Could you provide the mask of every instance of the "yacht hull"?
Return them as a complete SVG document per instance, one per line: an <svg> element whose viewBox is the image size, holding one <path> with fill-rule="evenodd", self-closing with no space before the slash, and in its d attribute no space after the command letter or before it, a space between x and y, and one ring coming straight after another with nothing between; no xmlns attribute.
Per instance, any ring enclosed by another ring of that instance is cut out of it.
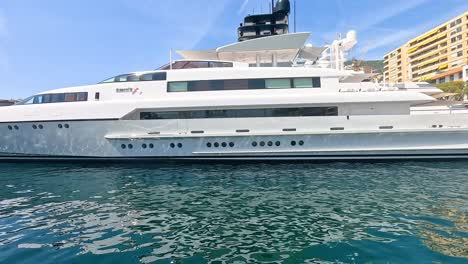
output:
<svg viewBox="0 0 468 264"><path fill-rule="evenodd" d="M46 122L0 123L0 159L5 161L22 160L38 161L43 160L75 160L79 161L102 160L115 161L138 160L185 160L196 161L259 160L353 160L438 159L455 159L468 158L468 115L460 115L416 116L378 116L342 117L307 117L278 119L198 120L176 120L126 121L122 120L96 121L91 120Z"/></svg>

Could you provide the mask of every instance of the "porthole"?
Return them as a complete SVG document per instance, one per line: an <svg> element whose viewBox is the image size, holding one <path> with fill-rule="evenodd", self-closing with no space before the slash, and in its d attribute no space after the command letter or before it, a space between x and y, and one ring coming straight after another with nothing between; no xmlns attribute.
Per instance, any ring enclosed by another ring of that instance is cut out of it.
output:
<svg viewBox="0 0 468 264"><path fill-rule="evenodd" d="M214 145L214 147L218 148L220 145L219 143L215 142Z"/></svg>
<svg viewBox="0 0 468 264"><path fill-rule="evenodd" d="M69 124L65 124L64 127L68 129L70 127Z"/></svg>
<svg viewBox="0 0 468 264"><path fill-rule="evenodd" d="M305 144L304 141L300 140L302 141L299 141L299 145L302 146Z"/></svg>
<svg viewBox="0 0 468 264"><path fill-rule="evenodd" d="M281 142L280 141L276 141L275 145L279 147L281 144Z"/></svg>
<svg viewBox="0 0 468 264"><path fill-rule="evenodd" d="M235 145L233 142L230 142L229 145L232 149Z"/></svg>
<svg viewBox="0 0 468 264"><path fill-rule="evenodd" d="M147 144L142 144L142 148L145 149L148 147Z"/></svg>
<svg viewBox="0 0 468 264"><path fill-rule="evenodd" d="M173 143L171 143L170 146L171 148L175 148L175 144Z"/></svg>
<svg viewBox="0 0 468 264"><path fill-rule="evenodd" d="M39 125L38 127L39 129L43 129L44 128L43 125Z"/></svg>
<svg viewBox="0 0 468 264"><path fill-rule="evenodd" d="M133 145L132 144L128 144L128 148L131 149L133 149Z"/></svg>
<svg viewBox="0 0 468 264"><path fill-rule="evenodd" d="M182 148L183 146L183 144L181 143L179 143L177 144L178 148Z"/></svg>
<svg viewBox="0 0 468 264"><path fill-rule="evenodd" d="M297 142L295 141L291 141L291 145L294 146L296 146Z"/></svg>
<svg viewBox="0 0 468 264"><path fill-rule="evenodd" d="M14 127L15 130L19 130L19 128L16 124Z"/></svg>
<svg viewBox="0 0 468 264"><path fill-rule="evenodd" d="M252 146L255 147L259 146L258 145L258 143L254 141L253 143L252 141Z"/></svg>
<svg viewBox="0 0 468 264"><path fill-rule="evenodd" d="M266 145L264 141L261 141L260 144L260 146L264 147Z"/></svg>
<svg viewBox="0 0 468 264"><path fill-rule="evenodd" d="M62 129L63 127L63 125L62 124L58 124L58 128Z"/></svg>
<svg viewBox="0 0 468 264"><path fill-rule="evenodd" d="M13 127L12 126L8 126L9 131L10 130L13 130Z"/></svg>
<svg viewBox="0 0 468 264"><path fill-rule="evenodd" d="M208 143L205 145L209 148L213 147L212 146L212 143Z"/></svg>
<svg viewBox="0 0 468 264"><path fill-rule="evenodd" d="M152 149L154 148L154 144L150 143L152 144L149 144L149 148Z"/></svg>
<svg viewBox="0 0 468 264"><path fill-rule="evenodd" d="M272 147L273 146L273 142L271 141L269 141L268 144L268 146Z"/></svg>
<svg viewBox="0 0 468 264"><path fill-rule="evenodd" d="M35 131L38 127L36 125L33 125L32 127Z"/></svg>
<svg viewBox="0 0 468 264"><path fill-rule="evenodd" d="M126 149L126 145L124 144L122 144L121 147L122 149Z"/></svg>
<svg viewBox="0 0 468 264"><path fill-rule="evenodd" d="M225 142L224 142L221 144L223 148L226 148L227 147L227 143Z"/></svg>

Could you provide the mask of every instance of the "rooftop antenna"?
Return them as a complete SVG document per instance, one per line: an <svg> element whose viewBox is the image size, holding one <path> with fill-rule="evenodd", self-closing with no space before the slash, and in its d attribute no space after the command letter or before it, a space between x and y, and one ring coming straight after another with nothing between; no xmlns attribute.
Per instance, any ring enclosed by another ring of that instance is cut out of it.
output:
<svg viewBox="0 0 468 264"><path fill-rule="evenodd" d="M173 65L172 56L172 47L170 50L170 63L169 61L170 65L170 70L172 70L172 63Z"/></svg>
<svg viewBox="0 0 468 264"><path fill-rule="evenodd" d="M294 0L294 33L296 33L296 25L297 21L296 17L297 19L296 6L296 0Z"/></svg>

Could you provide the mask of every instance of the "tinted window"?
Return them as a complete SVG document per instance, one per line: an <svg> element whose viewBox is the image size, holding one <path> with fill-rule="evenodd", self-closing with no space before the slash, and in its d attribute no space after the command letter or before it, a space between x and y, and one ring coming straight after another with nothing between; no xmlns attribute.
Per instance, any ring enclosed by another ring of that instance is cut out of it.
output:
<svg viewBox="0 0 468 264"><path fill-rule="evenodd" d="M233 63L223 62L209 62L209 67L212 68L218 68L229 67L233 67Z"/></svg>
<svg viewBox="0 0 468 264"><path fill-rule="evenodd" d="M311 88L313 87L313 83L312 78L297 78L293 80L293 84L294 88Z"/></svg>
<svg viewBox="0 0 468 264"><path fill-rule="evenodd" d="M172 70L184 69L199 68L218 68L229 67L233 67L233 63L229 62L221 62L213 61L215 62L207 61L177 61L172 63ZM157 70L169 70L171 69L170 64L166 65L161 67Z"/></svg>
<svg viewBox="0 0 468 264"><path fill-rule="evenodd" d="M311 78L277 79L253 79L221 80L199 81L177 82L169 82L167 90L169 92L185 92L208 91L231 90L263 89L286 89L294 87L295 88L320 88L321 82L319 77L313 77Z"/></svg>
<svg viewBox="0 0 468 264"><path fill-rule="evenodd" d="M167 76L166 72L161 72L159 73L155 73L145 74L140 77L140 81L155 81L166 80Z"/></svg>
<svg viewBox="0 0 468 264"><path fill-rule="evenodd" d="M264 89L265 87L265 80L261 79L253 79L248 81L248 89Z"/></svg>
<svg viewBox="0 0 468 264"><path fill-rule="evenodd" d="M265 108L257 109L239 109L217 110L207 110L185 111L157 112L140 112L140 119L144 120L163 119L193 119L216 118L249 118L272 117L282 117L315 116L338 116L338 107L310 107L308 108L279 108L263 109Z"/></svg>
<svg viewBox="0 0 468 264"><path fill-rule="evenodd" d="M157 73L150 73L141 75L133 74L126 74L117 76L109 79L102 82L101 83L125 82L149 81L155 81L166 80L167 76L167 72L159 72Z"/></svg>
<svg viewBox="0 0 468 264"><path fill-rule="evenodd" d="M318 77L314 77L313 79L312 77L313 84L313 88L320 88L321 86L321 79Z"/></svg>
<svg viewBox="0 0 468 264"><path fill-rule="evenodd" d="M140 77L136 75L129 75L128 77L127 75L126 81L128 82L132 82L139 81L140 79Z"/></svg>
<svg viewBox="0 0 468 264"><path fill-rule="evenodd" d="M24 100L23 102L18 103L19 105L30 104L40 104L53 103L70 102L87 101L88 97L88 93L86 92L81 92L77 93L65 93L49 94L37 95Z"/></svg>
<svg viewBox="0 0 468 264"><path fill-rule="evenodd" d="M289 79L267 79L265 83L265 87L269 89L280 89L291 88L291 80Z"/></svg>
<svg viewBox="0 0 468 264"><path fill-rule="evenodd" d="M188 82L171 82L173 83L168 83L168 92L187 92L188 90Z"/></svg>
<svg viewBox="0 0 468 264"><path fill-rule="evenodd" d="M64 102L65 100L65 94L52 94L51 97L51 102L53 103Z"/></svg>
<svg viewBox="0 0 468 264"><path fill-rule="evenodd" d="M43 96L41 95L37 96L35 96L33 102L34 104L38 104L43 103Z"/></svg>
<svg viewBox="0 0 468 264"><path fill-rule="evenodd" d="M69 94L65 94L64 101L67 102L72 102L77 101L77 94L73 93L67 93Z"/></svg>
<svg viewBox="0 0 468 264"><path fill-rule="evenodd" d="M122 75L115 77L114 82L127 82L130 75L128 74L124 74L126 75Z"/></svg>
<svg viewBox="0 0 468 264"><path fill-rule="evenodd" d="M80 92L82 93L77 93L77 101L86 101L88 100L87 96L88 98L88 93L86 92Z"/></svg>

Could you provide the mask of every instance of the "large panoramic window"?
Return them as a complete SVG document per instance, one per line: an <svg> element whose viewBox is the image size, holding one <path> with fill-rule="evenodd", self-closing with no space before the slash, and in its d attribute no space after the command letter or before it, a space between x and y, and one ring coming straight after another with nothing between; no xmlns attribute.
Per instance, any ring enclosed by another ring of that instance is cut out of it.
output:
<svg viewBox="0 0 468 264"><path fill-rule="evenodd" d="M321 88L321 82L319 77L310 77L308 78L297 78L289 79L291 78L271 79L246 79L224 80L187 81L179 82L169 82L167 88L167 92L188 92L209 91L232 90L244 90L267 89L279 89L302 88Z"/></svg>
<svg viewBox="0 0 468 264"><path fill-rule="evenodd" d="M170 64L165 65L159 68L158 70L176 70L184 69L205 68L220 68L233 67L233 63L231 62L209 61L177 61L172 63L172 69L170 65Z"/></svg>
<svg viewBox="0 0 468 264"><path fill-rule="evenodd" d="M156 72L158 73L137 74L127 74L116 76L101 82L102 83L107 83L124 82L128 82L149 81L162 81L167 79L167 73L165 72Z"/></svg>
<svg viewBox="0 0 468 264"><path fill-rule="evenodd" d="M17 105L39 104L55 103L70 102L76 102L87 101L88 97L88 93L86 92L79 92L77 93L65 93L47 94L43 94L30 97L26 99L19 103Z"/></svg>
<svg viewBox="0 0 468 264"><path fill-rule="evenodd" d="M145 111L140 113L140 120L155 120L178 119L194 119L217 118L250 118L273 117L289 117L312 116L338 116L338 107L305 107L303 108L272 108L250 109L232 109L210 110L179 111Z"/></svg>

